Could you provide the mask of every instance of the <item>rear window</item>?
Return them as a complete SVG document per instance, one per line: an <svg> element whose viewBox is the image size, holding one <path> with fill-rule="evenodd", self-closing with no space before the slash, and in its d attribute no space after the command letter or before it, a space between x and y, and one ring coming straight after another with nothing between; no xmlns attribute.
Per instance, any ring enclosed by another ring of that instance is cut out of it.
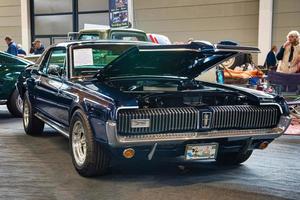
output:
<svg viewBox="0 0 300 200"><path fill-rule="evenodd" d="M88 33L90 34L82 34L79 36L79 40L99 40L100 38L98 34L92 34Z"/></svg>
<svg viewBox="0 0 300 200"><path fill-rule="evenodd" d="M135 41L148 41L146 34L137 32L118 31L113 31L111 34L111 39L116 40Z"/></svg>

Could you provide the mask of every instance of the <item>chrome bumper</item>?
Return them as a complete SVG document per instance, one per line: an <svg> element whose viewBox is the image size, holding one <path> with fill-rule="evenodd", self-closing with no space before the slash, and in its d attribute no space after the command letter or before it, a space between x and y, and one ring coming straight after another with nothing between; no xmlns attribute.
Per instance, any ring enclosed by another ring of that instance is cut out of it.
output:
<svg viewBox="0 0 300 200"><path fill-rule="evenodd" d="M117 134L117 126L116 122L112 121L108 121L106 124L106 131L109 145L113 147L141 146L146 145L152 145L156 143L160 144L165 143L180 143L189 140L209 139L226 138L233 140L238 138L249 137L256 139L264 138L265 139L271 139L276 138L283 134L289 126L291 121L291 117L287 116L281 116L278 125L274 128L259 129L255 129L235 130L236 129L228 130L219 130L203 132L195 132L173 133L168 133L148 134L138 135L122 136Z"/></svg>

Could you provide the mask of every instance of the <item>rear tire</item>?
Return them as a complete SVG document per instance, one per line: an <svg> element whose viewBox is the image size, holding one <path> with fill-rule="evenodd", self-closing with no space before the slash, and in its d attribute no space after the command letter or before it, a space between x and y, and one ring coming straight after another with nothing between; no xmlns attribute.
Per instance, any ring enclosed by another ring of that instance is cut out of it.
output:
<svg viewBox="0 0 300 200"><path fill-rule="evenodd" d="M244 162L248 159L249 159L253 151L252 150L248 150L246 153L242 154L239 152L228 153L224 153L220 152L216 160L218 165L238 165Z"/></svg>
<svg viewBox="0 0 300 200"><path fill-rule="evenodd" d="M18 117L22 117L23 105L22 99L21 98L17 89L15 89L11 95L10 96L10 97L7 102L7 107L9 111L13 116Z"/></svg>
<svg viewBox="0 0 300 200"><path fill-rule="evenodd" d="M33 111L32 106L29 100L28 93L27 91L24 96L23 105L23 123L24 129L27 135L36 136L41 135L43 132L44 126L44 122L35 116Z"/></svg>
<svg viewBox="0 0 300 200"><path fill-rule="evenodd" d="M90 125L85 113L80 110L76 110L73 115L71 120L70 133L70 142L72 161L75 168L79 174L85 177L89 177L98 175L102 175L106 173L110 165L111 156L107 149L104 148L100 143L96 142Z"/></svg>

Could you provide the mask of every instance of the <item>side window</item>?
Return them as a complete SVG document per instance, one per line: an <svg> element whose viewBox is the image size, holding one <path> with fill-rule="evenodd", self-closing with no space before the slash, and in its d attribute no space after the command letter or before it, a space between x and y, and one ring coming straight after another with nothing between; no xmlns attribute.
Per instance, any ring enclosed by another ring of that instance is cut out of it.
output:
<svg viewBox="0 0 300 200"><path fill-rule="evenodd" d="M50 51L46 56L44 60L41 64L40 69L44 74L52 75L53 76L61 76L65 74L66 68L66 49L58 48L60 49L55 48L51 50Z"/></svg>

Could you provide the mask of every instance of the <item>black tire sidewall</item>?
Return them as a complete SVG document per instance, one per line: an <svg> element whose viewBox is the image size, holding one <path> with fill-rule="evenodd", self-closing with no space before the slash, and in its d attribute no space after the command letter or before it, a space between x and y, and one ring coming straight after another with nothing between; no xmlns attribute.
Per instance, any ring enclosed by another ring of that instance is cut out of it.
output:
<svg viewBox="0 0 300 200"><path fill-rule="evenodd" d="M29 130L32 125L32 108L30 102L28 98L28 93L25 93L23 101L23 112L24 114L25 104L28 104L29 111L29 115L28 120L29 118L28 125L26 128L24 121L25 117L24 119L24 115L22 119L24 129L27 134L28 134L30 130Z"/></svg>
<svg viewBox="0 0 300 200"><path fill-rule="evenodd" d="M44 122L37 118L34 114L33 108L30 102L28 93L27 91L24 95L23 104L23 114L24 114L25 104L28 104L29 114L28 120L28 125L26 128L24 121L24 115L23 117L23 126L26 133L26 134L34 136L41 135L43 132L44 126Z"/></svg>
<svg viewBox="0 0 300 200"><path fill-rule="evenodd" d="M14 89L14 90L10 96L9 100L8 98L7 107L8 109L11 114L16 117L22 117L22 111L19 110L18 107L17 103L19 95L19 93L17 89Z"/></svg>

